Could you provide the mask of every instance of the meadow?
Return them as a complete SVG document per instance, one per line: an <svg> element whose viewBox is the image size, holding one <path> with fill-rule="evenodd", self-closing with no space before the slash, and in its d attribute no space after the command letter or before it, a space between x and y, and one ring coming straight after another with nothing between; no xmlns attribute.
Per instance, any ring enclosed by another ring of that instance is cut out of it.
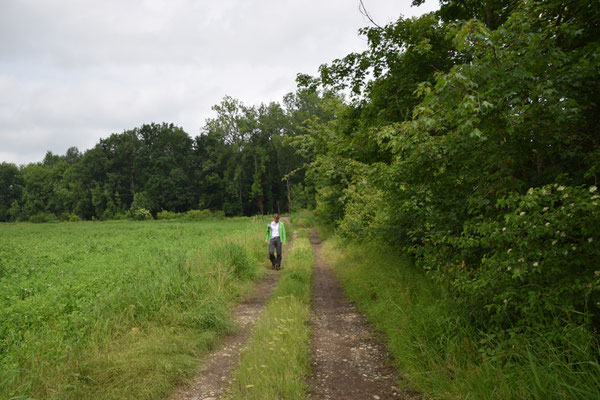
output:
<svg viewBox="0 0 600 400"><path fill-rule="evenodd" d="M148 399L162 398L195 370L198 356L209 349L220 335L233 328L228 316L229 308L264 272L264 221L260 219L238 219L195 222L173 221L119 221L40 224L0 224L0 399L88 398L103 399L131 398Z"/></svg>

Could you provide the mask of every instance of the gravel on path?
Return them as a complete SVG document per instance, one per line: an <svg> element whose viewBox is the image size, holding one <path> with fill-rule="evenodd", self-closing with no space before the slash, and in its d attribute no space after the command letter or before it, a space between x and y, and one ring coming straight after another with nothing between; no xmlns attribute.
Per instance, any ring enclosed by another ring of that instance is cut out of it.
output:
<svg viewBox="0 0 600 400"><path fill-rule="evenodd" d="M241 353L247 344L260 314L264 309L278 282L279 271L269 270L267 277L258 283L244 302L240 303L234 310L233 314L238 328L233 335L227 337L219 347L209 354L205 355L203 365L190 385L181 388L174 393L170 400L215 400L221 398L229 387L233 371L239 365ZM294 232L289 243L283 248L283 259L292 246L297 233ZM264 256L268 256L266 249Z"/></svg>
<svg viewBox="0 0 600 400"><path fill-rule="evenodd" d="M321 254L321 241L317 233L313 230L311 236L315 258L313 313L311 320L312 338L311 350L313 375L308 379L311 399L417 399L417 395L402 389L397 384L401 379L391 364L391 358L386 349L379 343L373 330L366 322L364 318L346 298L341 285Z"/></svg>

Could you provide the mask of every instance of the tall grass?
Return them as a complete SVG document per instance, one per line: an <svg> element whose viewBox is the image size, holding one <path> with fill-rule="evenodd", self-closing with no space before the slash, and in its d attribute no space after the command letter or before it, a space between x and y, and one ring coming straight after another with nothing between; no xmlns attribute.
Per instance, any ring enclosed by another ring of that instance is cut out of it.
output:
<svg viewBox="0 0 600 400"><path fill-rule="evenodd" d="M308 210L300 210L300 211L293 213L290 218L290 222L295 226L299 228L310 228L315 226L315 220L314 216L312 212Z"/></svg>
<svg viewBox="0 0 600 400"><path fill-rule="evenodd" d="M454 307L450 296L428 279L421 271L414 268L410 260L384 250L355 244L344 244L336 239L331 239L324 244L325 253L343 282L346 292L383 334L400 370L406 377L411 389L424 393L426 398L459 399L600 399L600 371L598 342L589 331L567 324L558 324L552 332L534 328L520 334L508 334L504 332L480 332L470 326L467 318Z"/></svg>
<svg viewBox="0 0 600 400"><path fill-rule="evenodd" d="M142 222L117 222L34 225L30 224L0 225L0 399L80 399L84 398L105 399L161 399L195 370L198 356L212 346L218 337L232 327L228 312L231 304L263 271L258 260L264 251L262 225L248 219L239 221L199 222L150 221Z"/></svg>
<svg viewBox="0 0 600 400"><path fill-rule="evenodd" d="M261 316L248 346L242 355L241 364L234 374L231 397L235 399L305 399L307 392L305 380L310 371L309 339L310 331L308 325L310 314L310 302L312 290L312 278L314 258L307 231L303 230L299 233L290 252L286 257L279 282L272 298Z"/></svg>

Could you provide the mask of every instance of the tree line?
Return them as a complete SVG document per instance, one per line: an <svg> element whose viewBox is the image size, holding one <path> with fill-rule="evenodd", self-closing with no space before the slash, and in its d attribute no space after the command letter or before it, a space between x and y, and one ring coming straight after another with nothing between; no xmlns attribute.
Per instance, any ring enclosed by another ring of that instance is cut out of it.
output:
<svg viewBox="0 0 600 400"><path fill-rule="evenodd" d="M225 97L220 104L214 106L217 116L208 120L200 135L192 138L181 128L169 123L157 124L153 123L110 135L82 154L76 147L70 147L63 156L48 151L43 161L19 167L5 162L0 165L0 221L103 220L135 217L136 210L146 210L155 216L161 211L181 213L194 209L220 211L229 216L262 214L309 207L312 203L311 195L304 187L303 158L290 145L289 138L306 134L305 118L315 110L319 97L314 93L299 91L285 96L283 104L275 103L250 107L231 97Z"/></svg>

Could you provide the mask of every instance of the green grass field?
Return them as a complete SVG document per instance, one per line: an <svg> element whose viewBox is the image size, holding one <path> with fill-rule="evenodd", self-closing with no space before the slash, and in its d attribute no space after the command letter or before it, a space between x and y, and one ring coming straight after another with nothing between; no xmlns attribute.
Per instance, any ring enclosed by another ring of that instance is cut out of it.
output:
<svg viewBox="0 0 600 400"><path fill-rule="evenodd" d="M264 271L264 220L241 219L198 222L163 221L123 221L50 224L0 224L0 399L86 398L103 399L161 399L194 371L198 356L213 344L217 336L231 328L228 312L231 305Z"/></svg>

